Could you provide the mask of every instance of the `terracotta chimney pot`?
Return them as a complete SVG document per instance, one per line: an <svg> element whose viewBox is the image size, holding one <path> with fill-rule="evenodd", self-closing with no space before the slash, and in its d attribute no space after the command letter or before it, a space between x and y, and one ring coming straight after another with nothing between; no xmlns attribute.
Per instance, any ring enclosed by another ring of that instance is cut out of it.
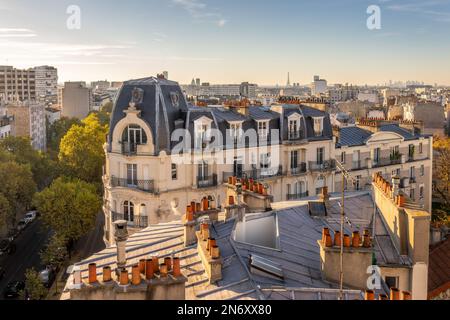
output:
<svg viewBox="0 0 450 320"><path fill-rule="evenodd" d="M400 300L400 291L396 288L391 288L390 291L390 300Z"/></svg>
<svg viewBox="0 0 450 320"><path fill-rule="evenodd" d="M348 247L347 248L351 246L351 240L349 235L348 234L344 234L344 247Z"/></svg>
<svg viewBox="0 0 450 320"><path fill-rule="evenodd" d="M173 259L173 276L176 277L180 277L182 275L181 273L180 258L176 257L174 258Z"/></svg>
<svg viewBox="0 0 450 320"><path fill-rule="evenodd" d="M353 232L352 243L352 247L357 248L361 247L360 246L360 235L358 231L354 231L356 232Z"/></svg>
<svg viewBox="0 0 450 320"><path fill-rule="evenodd" d="M140 266L138 265L134 265L132 268L132 284L138 286L136 285L140 285L141 281L141 277Z"/></svg>
<svg viewBox="0 0 450 320"><path fill-rule="evenodd" d="M202 210L201 203L196 203L196 212L201 212Z"/></svg>
<svg viewBox="0 0 450 320"><path fill-rule="evenodd" d="M375 294L373 290L366 290L365 293L365 300L375 300Z"/></svg>
<svg viewBox="0 0 450 320"><path fill-rule="evenodd" d="M110 282L112 279L112 272L111 267L108 266L103 268L103 282Z"/></svg>
<svg viewBox="0 0 450 320"><path fill-rule="evenodd" d="M153 260L151 259L147 259L146 262L146 279L149 280L153 278L154 277L154 273Z"/></svg>
<svg viewBox="0 0 450 320"><path fill-rule="evenodd" d="M235 205L235 201L233 196L229 196L229 206L234 206Z"/></svg>
<svg viewBox="0 0 450 320"><path fill-rule="evenodd" d="M160 265L160 274L161 278L167 278L168 274L168 269L167 265L163 263L163 264Z"/></svg>
<svg viewBox="0 0 450 320"><path fill-rule="evenodd" d="M323 228L322 235L322 241L324 244L326 240L326 236L330 234L329 228Z"/></svg>
<svg viewBox="0 0 450 320"><path fill-rule="evenodd" d="M332 247L333 245L333 243L331 235L326 235L326 239L325 244L326 247Z"/></svg>
<svg viewBox="0 0 450 320"><path fill-rule="evenodd" d="M202 203L202 210L204 211L208 211L209 207L209 202L207 198L205 198L207 197L203 198Z"/></svg>
<svg viewBox="0 0 450 320"><path fill-rule="evenodd" d="M389 300L387 295L385 294L379 294L379 299L377 300Z"/></svg>
<svg viewBox="0 0 450 320"><path fill-rule="evenodd" d="M233 184L233 177L229 177L228 180L228 184L231 185Z"/></svg>
<svg viewBox="0 0 450 320"><path fill-rule="evenodd" d="M334 246L340 247L341 245L341 235L340 231L335 231L334 244Z"/></svg>
<svg viewBox="0 0 450 320"><path fill-rule="evenodd" d="M164 260L164 265L165 263L169 272L172 270L172 261L171 257L166 257Z"/></svg>
<svg viewBox="0 0 450 320"><path fill-rule="evenodd" d="M412 299L411 292L407 291L402 291L402 295L403 299L401 300L410 300Z"/></svg>
<svg viewBox="0 0 450 320"><path fill-rule="evenodd" d="M88 267L89 279L88 277L89 284L92 284L97 283L97 267L95 263L90 263Z"/></svg>
<svg viewBox="0 0 450 320"><path fill-rule="evenodd" d="M152 256L153 266L153 270L154 274L160 272L159 267L159 257L155 256L153 258Z"/></svg>
<svg viewBox="0 0 450 320"><path fill-rule="evenodd" d="M196 203L193 201L192 200L190 207L191 205L191 210L195 215L196 211Z"/></svg>
<svg viewBox="0 0 450 320"><path fill-rule="evenodd" d="M128 270L125 268L123 268L120 273L120 285L124 286L129 285L129 277Z"/></svg>
<svg viewBox="0 0 450 320"><path fill-rule="evenodd" d="M213 259L217 259L220 258L220 250L218 246L217 245L212 247L211 248L211 256Z"/></svg>
<svg viewBox="0 0 450 320"><path fill-rule="evenodd" d="M139 259L139 270L141 274L145 274L146 262L146 260L145 259L141 259L140 261Z"/></svg>

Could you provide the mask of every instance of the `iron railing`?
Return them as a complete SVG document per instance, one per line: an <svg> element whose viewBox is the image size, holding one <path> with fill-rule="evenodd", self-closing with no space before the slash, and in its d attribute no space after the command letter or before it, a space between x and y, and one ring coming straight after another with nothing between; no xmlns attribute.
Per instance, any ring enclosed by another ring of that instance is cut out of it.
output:
<svg viewBox="0 0 450 320"><path fill-rule="evenodd" d="M119 178L112 176L110 179L111 187L121 187L135 189L146 192L150 193L154 193L156 192L154 180L132 180L123 178Z"/></svg>
<svg viewBox="0 0 450 320"><path fill-rule="evenodd" d="M309 197L309 192L302 192L304 193L288 194L287 197L287 201L298 200L304 198Z"/></svg>
<svg viewBox="0 0 450 320"><path fill-rule="evenodd" d="M396 165L401 164L402 160L401 157L383 157L385 158L380 158L376 160L373 160L373 167L381 167L391 165Z"/></svg>
<svg viewBox="0 0 450 320"><path fill-rule="evenodd" d="M228 178L236 176L236 177L241 179L244 178L256 180L262 180L270 178L282 176L283 174L283 170L282 166L278 166L280 167L270 168L254 169L252 170L244 171L236 173L237 172L224 172L223 175L223 182L226 183L228 182Z"/></svg>
<svg viewBox="0 0 450 320"><path fill-rule="evenodd" d="M148 223L148 218L147 216L133 215L127 215L122 213L112 212L111 213L112 222L118 221L119 220L123 220L128 221L129 224L137 228L147 228L149 224Z"/></svg>
<svg viewBox="0 0 450 320"><path fill-rule="evenodd" d="M318 171L332 171L336 169L336 162L333 158L332 160L328 160L321 163L315 162L309 162L309 170L313 172Z"/></svg>
<svg viewBox="0 0 450 320"><path fill-rule="evenodd" d="M291 175L296 175L303 174L307 172L307 164L305 163L298 163L296 167L292 168L291 167L290 173L291 171Z"/></svg>
<svg viewBox="0 0 450 320"><path fill-rule="evenodd" d="M201 176L197 177L197 187L200 188L205 188L214 187L218 185L217 174L214 174L210 176Z"/></svg>

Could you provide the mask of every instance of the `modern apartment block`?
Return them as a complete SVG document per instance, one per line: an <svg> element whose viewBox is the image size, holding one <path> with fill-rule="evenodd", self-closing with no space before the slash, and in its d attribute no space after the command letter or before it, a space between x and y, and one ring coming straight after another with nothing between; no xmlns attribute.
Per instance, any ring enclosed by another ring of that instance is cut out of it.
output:
<svg viewBox="0 0 450 320"><path fill-rule="evenodd" d="M62 116L65 117L83 119L88 116L89 112L91 111L92 101L92 90L86 86L85 82L66 82L63 88L60 88L60 92L58 94L59 105L61 106L62 110Z"/></svg>
<svg viewBox="0 0 450 320"><path fill-rule="evenodd" d="M58 92L58 72L56 68L51 66L39 66L34 68L35 72L36 82L36 95L39 97L47 97L52 96L56 97Z"/></svg>
<svg viewBox="0 0 450 320"><path fill-rule="evenodd" d="M21 102L19 103L12 103L6 106L7 110L7 115L12 118L11 127L11 135L18 137L29 137L31 141L32 146L37 150L45 151L46 147L46 120L45 107L41 104L34 102Z"/></svg>
<svg viewBox="0 0 450 320"><path fill-rule="evenodd" d="M16 101L34 101L36 98L36 74L34 69L29 69L23 70L14 68L11 66L0 66L0 100L7 102Z"/></svg>
<svg viewBox="0 0 450 320"><path fill-rule="evenodd" d="M397 176L400 182L400 191L410 203L420 206L431 213L432 191L433 136L418 133L418 128L410 123L406 126L396 123L391 123L387 121L363 120L353 127L345 127L336 132L338 139L335 153L336 158L353 177L354 181L349 184L345 181L344 187L348 190L364 190L371 187L373 173L379 173L386 179L390 181ZM342 191L342 176L337 172L335 191Z"/></svg>
<svg viewBox="0 0 450 320"><path fill-rule="evenodd" d="M329 114L309 107L296 105L275 105L270 108L258 107L235 109L195 107L188 105L178 83L159 78L147 78L125 82L114 108L108 141L106 145L105 192L106 240L111 241L112 223L117 220L127 220L131 228L143 228L153 224L181 219L187 204L194 200L198 202L205 197L221 207L227 204L226 187L230 177L247 177L264 183L276 202L317 195L324 186L333 189L335 164L333 160L334 142ZM178 152L172 153L173 148L179 146L179 139L183 138L183 145L188 141L190 146L183 149L183 159L177 162ZM220 150L211 154L206 149L213 141ZM222 136L218 139L210 135L211 130L216 130ZM176 136L175 142L170 138Z"/></svg>

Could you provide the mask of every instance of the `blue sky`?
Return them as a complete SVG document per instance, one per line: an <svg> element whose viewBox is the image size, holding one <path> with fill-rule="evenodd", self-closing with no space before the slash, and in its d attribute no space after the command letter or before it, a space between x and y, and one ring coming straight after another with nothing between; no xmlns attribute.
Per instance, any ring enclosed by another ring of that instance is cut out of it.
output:
<svg viewBox="0 0 450 320"><path fill-rule="evenodd" d="M450 0L342 0L338 1L286 0L130 0L126 1L108 0L0 0L0 63L22 67L45 64L59 67L61 80L122 80L152 75L165 70L169 71L171 79L187 84L194 76L213 83L232 83L248 81L264 84L284 84L290 71L292 81L307 84L316 73L334 83L376 84L394 80L415 80L450 85ZM81 30L69 30L66 26L68 15L65 11L69 5L78 5L81 10ZM381 8L381 30L369 30L366 25L368 6L376 4Z"/></svg>

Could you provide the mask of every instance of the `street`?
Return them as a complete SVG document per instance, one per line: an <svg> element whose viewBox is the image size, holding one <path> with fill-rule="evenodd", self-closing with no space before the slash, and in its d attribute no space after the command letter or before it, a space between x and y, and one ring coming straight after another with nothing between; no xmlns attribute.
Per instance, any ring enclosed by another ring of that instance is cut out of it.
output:
<svg viewBox="0 0 450 320"><path fill-rule="evenodd" d="M44 268L41 263L40 254L41 249L45 246L47 241L50 236L50 232L42 228L42 223L39 219L32 223L16 238L14 242L16 246L16 252L9 256L2 257L0 261L0 265L4 268L5 272L4 278L0 280L0 300L3 300L3 292L8 283L12 281L25 281L25 274L26 270L33 267L38 271Z"/></svg>

